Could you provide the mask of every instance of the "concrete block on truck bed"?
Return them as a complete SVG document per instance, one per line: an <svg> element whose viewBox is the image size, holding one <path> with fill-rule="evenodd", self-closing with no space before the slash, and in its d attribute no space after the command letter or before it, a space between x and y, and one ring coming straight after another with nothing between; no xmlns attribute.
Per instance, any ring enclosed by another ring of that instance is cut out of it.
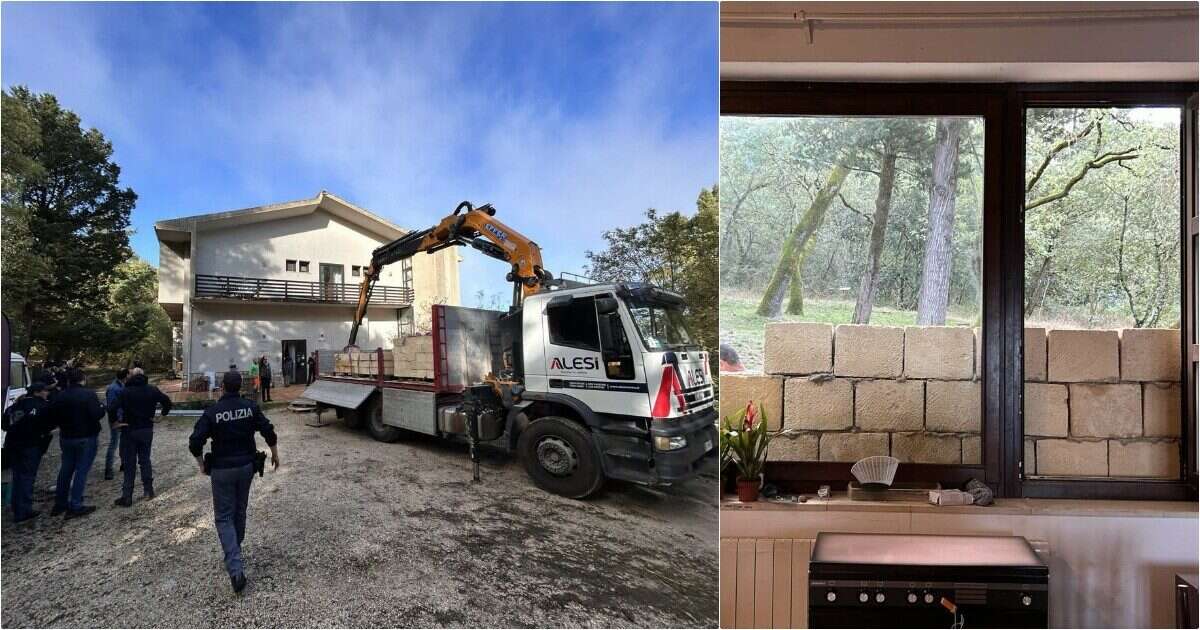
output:
<svg viewBox="0 0 1200 630"><path fill-rule="evenodd" d="M420 379L433 379L433 340L432 335L409 335L395 338L392 354L394 361L394 375L401 378Z"/></svg>

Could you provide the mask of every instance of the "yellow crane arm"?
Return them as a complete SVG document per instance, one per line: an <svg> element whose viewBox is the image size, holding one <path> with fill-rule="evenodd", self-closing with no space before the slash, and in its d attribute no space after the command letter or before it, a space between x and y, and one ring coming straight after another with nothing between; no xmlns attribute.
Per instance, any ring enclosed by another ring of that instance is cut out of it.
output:
<svg viewBox="0 0 1200 630"><path fill-rule="evenodd" d="M448 216L431 228L411 233L373 250L370 264L364 272L348 345L354 347L358 330L368 306L372 289L383 267L421 252L432 253L451 246L468 245L491 257L506 261L512 266L505 279L513 284L513 305L519 305L523 297L540 292L554 278L543 266L540 248L536 243L495 219L495 208L488 204L478 207L464 201Z"/></svg>

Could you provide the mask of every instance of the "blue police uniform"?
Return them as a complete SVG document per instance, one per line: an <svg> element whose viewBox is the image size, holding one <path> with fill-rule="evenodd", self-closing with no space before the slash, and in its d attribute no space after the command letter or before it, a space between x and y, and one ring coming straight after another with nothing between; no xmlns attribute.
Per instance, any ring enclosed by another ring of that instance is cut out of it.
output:
<svg viewBox="0 0 1200 630"><path fill-rule="evenodd" d="M226 392L216 404L206 409L196 424L189 440L189 449L194 456L201 457L206 440L212 439L210 476L212 485L215 523L224 554L225 565L231 578L243 577L241 545L245 535L246 513L250 487L255 470L254 461L257 451L254 433L260 433L270 447L276 444L277 436L268 418L262 413L257 404L242 397L237 393Z"/></svg>
<svg viewBox="0 0 1200 630"><path fill-rule="evenodd" d="M4 414L3 427L6 432L5 449L17 459L13 467L11 504L15 523L37 516L32 507L33 490L40 462L50 443L54 426L47 412L50 403L36 396L26 395L19 400Z"/></svg>
<svg viewBox="0 0 1200 630"><path fill-rule="evenodd" d="M121 430L120 451L124 469L121 498L117 503L128 507L132 502L132 498L136 469L141 470L144 494L148 499L154 497L151 451L153 436L153 417L160 406L163 417L170 413L172 406L171 400L156 387L148 384L145 374L139 374L129 378L125 386L108 406L109 417L118 416L127 426Z"/></svg>

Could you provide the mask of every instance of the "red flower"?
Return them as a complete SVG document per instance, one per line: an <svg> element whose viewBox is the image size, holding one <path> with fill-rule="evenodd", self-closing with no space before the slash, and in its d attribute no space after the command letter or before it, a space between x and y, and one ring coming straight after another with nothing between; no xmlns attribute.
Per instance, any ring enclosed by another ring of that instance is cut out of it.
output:
<svg viewBox="0 0 1200 630"><path fill-rule="evenodd" d="M757 409L752 400L747 404L744 422L744 428L749 429L753 427L758 417Z"/></svg>

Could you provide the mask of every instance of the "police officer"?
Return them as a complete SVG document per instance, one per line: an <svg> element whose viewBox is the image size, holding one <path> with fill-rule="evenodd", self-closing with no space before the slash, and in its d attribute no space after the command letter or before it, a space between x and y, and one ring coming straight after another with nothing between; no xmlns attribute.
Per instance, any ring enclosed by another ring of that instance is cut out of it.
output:
<svg viewBox="0 0 1200 630"><path fill-rule="evenodd" d="M86 515L94 511L96 507L83 504L87 477L96 457L98 448L98 435L101 429L100 420L105 414L105 408L93 391L83 387L84 374L79 368L73 367L66 371L68 387L51 400L49 411L53 423L60 428L59 440L62 451L62 460L57 483L55 503L50 515L57 515L65 512L68 519Z"/></svg>
<svg viewBox="0 0 1200 630"><path fill-rule="evenodd" d="M109 417L120 416L121 420L116 426L121 429L121 458L124 464L122 491L122 496L113 502L120 507L131 507L136 468L140 467L145 499L154 498L151 452L153 433L153 419L157 408L161 406L163 416L167 415L172 407L171 400L156 387L148 384L146 376L140 368L134 368L125 386L108 407Z"/></svg>
<svg viewBox="0 0 1200 630"><path fill-rule="evenodd" d="M5 449L17 459L12 474L13 489L11 501L14 522L23 522L38 516L39 512L32 510L32 494L40 462L52 439L53 422L48 412L48 390L45 384L39 381L31 384L24 395L13 404L3 417L3 428L6 432Z"/></svg>
<svg viewBox="0 0 1200 630"><path fill-rule="evenodd" d="M211 475L215 523L224 554L224 559L234 592L240 593L246 585L241 549L245 534L246 512L251 482L256 469L260 467L254 433L260 432L270 448L273 468L278 469L280 462L276 446L277 437L269 420L254 403L238 395L242 385L241 373L230 371L223 376L224 395L216 404L205 410L195 426L189 440L189 450L195 456L202 473ZM211 438L212 448L207 458L201 457L205 442Z"/></svg>
<svg viewBox="0 0 1200 630"><path fill-rule="evenodd" d="M110 440L106 454L104 480L110 480L114 478L113 467L115 456L118 451L122 430L116 426L120 421L120 408L115 416L109 412ZM106 407L112 407L122 389L129 375L129 369L123 368L116 373L114 381L106 389ZM121 470L124 471L124 457L122 457Z"/></svg>

